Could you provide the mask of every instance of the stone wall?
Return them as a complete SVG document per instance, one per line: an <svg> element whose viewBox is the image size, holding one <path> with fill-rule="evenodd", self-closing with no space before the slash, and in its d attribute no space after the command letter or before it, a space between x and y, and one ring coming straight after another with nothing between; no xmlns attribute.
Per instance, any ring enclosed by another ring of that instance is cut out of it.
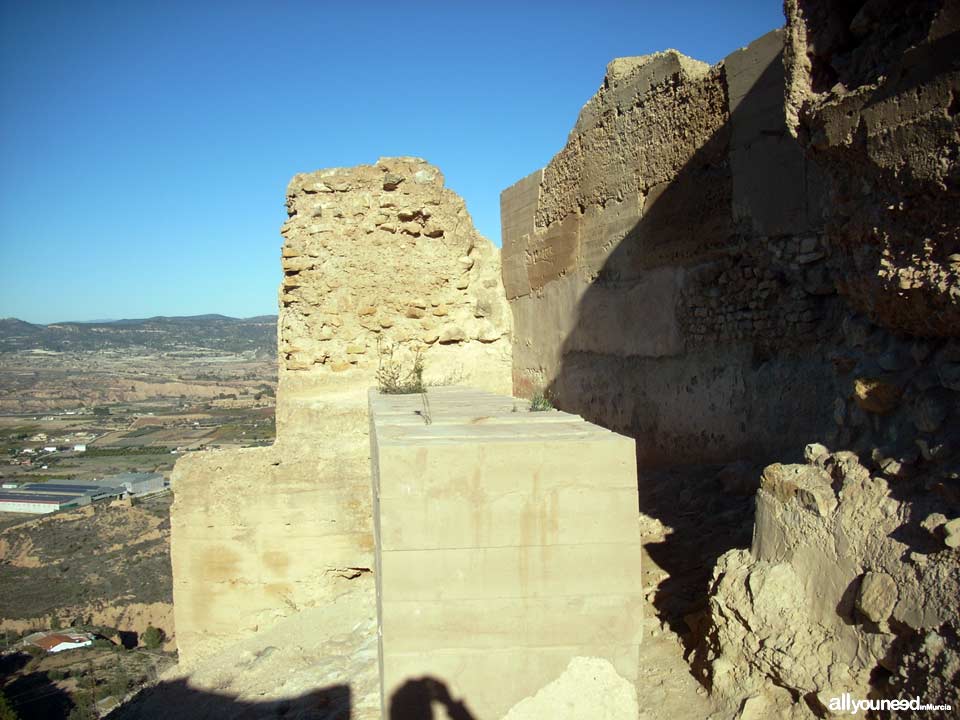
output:
<svg viewBox="0 0 960 720"><path fill-rule="evenodd" d="M960 347L960 214L960 69L960 4L952 0L900 3L787 0L787 28L765 36L708 69L670 53L611 62L603 86L585 107L565 149L546 167L503 192L504 282L515 318L514 387L521 394L545 387L560 406L637 437L640 466L737 459L768 466L758 481L753 546L724 553L714 569L707 611L689 616L695 672L731 717L827 717L831 698L848 691L856 698L913 698L958 706L960 558Z"/></svg>
<svg viewBox="0 0 960 720"><path fill-rule="evenodd" d="M282 280L278 332L281 384L302 384L307 377L327 378L332 373L348 373L372 380L383 356L397 348L399 358L409 363L410 351L422 351L427 383L461 381L502 391L510 362L510 315L501 284L498 250L475 230L463 200L445 186L441 171L418 158L388 158L370 166L330 169L294 177L287 190L288 221L283 225ZM288 409L278 401L278 424L291 426Z"/></svg>
<svg viewBox="0 0 960 720"><path fill-rule="evenodd" d="M340 168L295 176L287 191L288 221L283 225L282 278L278 327L279 367L276 443L271 447L191 454L178 461L173 474L172 540L175 616L181 663L188 667L245 637L268 630L286 617L327 604L346 591L345 584L371 583L373 563L367 397L381 363L401 362L404 377L411 371L415 354L421 353L427 383L466 382L493 391L504 391L510 384L510 319L500 280L498 250L476 232L461 198L445 187L440 170L417 158L394 158L355 168ZM343 629L315 628L321 634Z"/></svg>
<svg viewBox="0 0 960 720"><path fill-rule="evenodd" d="M954 716L960 701L957 679L960 668L960 555L960 374L958 254L960 125L955 107L960 81L956 60L960 42L960 6L956 2L850 3L788 1L788 113L790 128L823 177L825 248L829 278L845 300L840 335L831 353L834 369L833 420L805 450L805 464L768 466L761 477L752 547L722 555L714 571L708 624L695 663L718 698L743 717L820 717L830 714L830 701L846 691L857 698L921 698L924 702L953 704L953 713L902 712L897 717Z"/></svg>
<svg viewBox="0 0 960 720"><path fill-rule="evenodd" d="M835 289L826 273L817 173L788 129L784 102L783 31L773 31L712 68L673 52L612 61L600 90L585 106L566 145L549 164L502 194L504 284L515 318L514 389L523 395L545 388L560 406L638 438L638 455L646 465L726 460L747 453L776 457L829 419L812 390L829 381L830 362L809 346L829 341L833 325L823 321L836 313Z"/></svg>

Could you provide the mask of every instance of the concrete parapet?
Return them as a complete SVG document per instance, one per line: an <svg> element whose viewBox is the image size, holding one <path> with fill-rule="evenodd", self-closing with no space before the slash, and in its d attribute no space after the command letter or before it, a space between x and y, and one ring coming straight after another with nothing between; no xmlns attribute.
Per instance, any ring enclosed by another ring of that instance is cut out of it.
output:
<svg viewBox="0 0 960 720"><path fill-rule="evenodd" d="M560 411L528 412L528 402L463 388L435 388L423 395L370 395L373 492L384 717L389 717L413 683L441 683L453 697L460 697L477 720L502 717L514 704L552 681L576 655L605 657L631 682L636 676L641 628L642 598L634 441Z"/></svg>

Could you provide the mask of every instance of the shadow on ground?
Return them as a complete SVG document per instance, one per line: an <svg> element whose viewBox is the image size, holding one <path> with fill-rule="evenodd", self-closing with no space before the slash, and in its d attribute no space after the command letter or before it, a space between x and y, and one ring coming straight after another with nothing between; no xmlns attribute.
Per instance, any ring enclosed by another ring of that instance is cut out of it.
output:
<svg viewBox="0 0 960 720"><path fill-rule="evenodd" d="M141 691L134 699L105 716L111 720L142 720L150 718L175 718L179 720L248 720L274 718L289 720L352 720L352 704L350 687L343 685L336 685L316 690L294 698L260 702L240 701L235 698L189 687L185 680L165 682Z"/></svg>
<svg viewBox="0 0 960 720"><path fill-rule="evenodd" d="M392 695L389 710L389 720L454 720L475 720L465 701L454 699L443 682L431 677L424 677L419 679L408 681ZM434 706L441 706L446 714L434 715Z"/></svg>
<svg viewBox="0 0 960 720"><path fill-rule="evenodd" d="M725 492L716 479L717 466L702 466L656 471L640 470L639 499L641 513L657 519L670 529L661 542L645 542L644 551L649 560L647 570L651 561L668 576L659 583L652 601L660 620L684 640L687 653L696 642L700 624L706 611L713 569L718 558L730 549L749 547L752 535L755 502L753 495L736 495Z"/></svg>
<svg viewBox="0 0 960 720"><path fill-rule="evenodd" d="M71 696L49 679L46 672L39 671L20 674L10 682L6 682L11 675L29 668L30 656L24 653L12 653L0 656L0 688L10 707L20 720L52 720L58 718L66 718L74 706Z"/></svg>

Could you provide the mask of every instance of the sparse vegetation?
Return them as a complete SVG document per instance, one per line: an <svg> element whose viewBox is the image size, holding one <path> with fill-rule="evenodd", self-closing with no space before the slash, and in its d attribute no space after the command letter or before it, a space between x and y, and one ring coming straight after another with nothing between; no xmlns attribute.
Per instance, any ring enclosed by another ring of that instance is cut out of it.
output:
<svg viewBox="0 0 960 720"><path fill-rule="evenodd" d="M546 411L554 409L554 407L547 391L541 389L536 391L531 397L529 411L531 412Z"/></svg>
<svg viewBox="0 0 960 720"><path fill-rule="evenodd" d="M378 368L376 376L380 392L386 394L404 394L423 393L426 389L423 381L424 363L421 351L416 352L409 366L395 356L396 348L392 345L383 346L378 343Z"/></svg>
<svg viewBox="0 0 960 720"><path fill-rule="evenodd" d="M145 647L152 650L159 649L164 641L164 634L162 630L151 625L150 624L144 632L141 638Z"/></svg>

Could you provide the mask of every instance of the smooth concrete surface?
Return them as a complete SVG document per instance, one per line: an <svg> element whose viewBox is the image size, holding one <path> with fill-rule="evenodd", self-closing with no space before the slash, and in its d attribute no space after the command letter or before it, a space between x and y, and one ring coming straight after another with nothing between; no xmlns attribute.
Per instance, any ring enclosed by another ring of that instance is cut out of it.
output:
<svg viewBox="0 0 960 720"><path fill-rule="evenodd" d="M575 656L607 657L631 682L636 676L642 612L635 441L559 411L529 412L529 402L459 387L431 388L426 395L382 395L372 390L370 398L373 492L382 693L384 718L405 688L426 678L443 684L451 696L465 703L476 720L499 719L518 702L552 681Z"/></svg>

